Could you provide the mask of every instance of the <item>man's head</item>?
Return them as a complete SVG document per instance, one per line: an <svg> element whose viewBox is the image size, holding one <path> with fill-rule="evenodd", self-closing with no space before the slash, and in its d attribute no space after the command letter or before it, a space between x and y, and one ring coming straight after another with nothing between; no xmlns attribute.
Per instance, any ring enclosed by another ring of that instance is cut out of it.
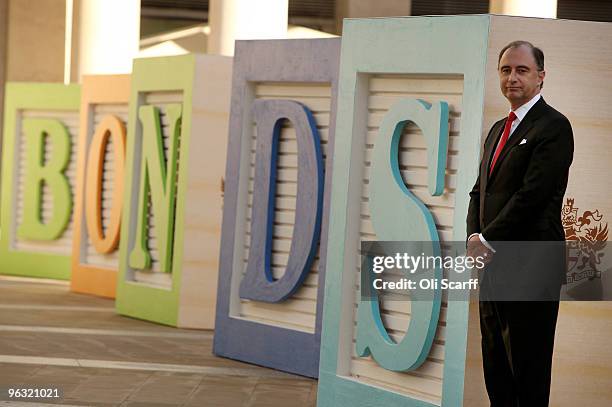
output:
<svg viewBox="0 0 612 407"><path fill-rule="evenodd" d="M498 72L500 80L500 85L502 93L509 101L513 110L527 102L540 92L545 75L544 64L544 56L543 51L526 41L514 41L503 48L500 52L498 60Z"/></svg>

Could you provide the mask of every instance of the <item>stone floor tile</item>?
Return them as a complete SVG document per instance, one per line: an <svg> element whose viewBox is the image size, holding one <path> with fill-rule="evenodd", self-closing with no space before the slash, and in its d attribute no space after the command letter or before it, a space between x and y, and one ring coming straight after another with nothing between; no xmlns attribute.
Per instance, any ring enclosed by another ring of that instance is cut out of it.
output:
<svg viewBox="0 0 612 407"><path fill-rule="evenodd" d="M241 378L233 377L204 377L197 390L188 401L185 405L190 407L207 406L235 406L239 407L245 405L251 397L257 383L258 379L254 377L245 377Z"/></svg>
<svg viewBox="0 0 612 407"><path fill-rule="evenodd" d="M148 378L137 390L130 395L127 401L150 402L154 402L180 405L186 402L202 380L201 375L183 374L155 373Z"/></svg>
<svg viewBox="0 0 612 407"><path fill-rule="evenodd" d="M17 384L17 382L22 382L29 379L31 377L38 371L43 367L35 365L4 364L0 364L0 387L4 387L12 385Z"/></svg>
<svg viewBox="0 0 612 407"><path fill-rule="evenodd" d="M78 399L65 399L62 404L65 404L73 406L94 407L117 407L121 404L117 402L106 402L90 401L86 401Z"/></svg>
<svg viewBox="0 0 612 407"><path fill-rule="evenodd" d="M316 407L317 395L318 387L317 382L313 382L311 392L308 399L307 405L311 407Z"/></svg>
<svg viewBox="0 0 612 407"><path fill-rule="evenodd" d="M80 307L113 307L113 301L68 292L68 286L10 282L0 278L0 304L21 304L25 306L41 306L39 310L0 308L0 325L33 326L33 331L23 332L4 330L0 336L0 353L8 355L150 363L165 363L207 367L241 369L242 376L179 373L65 366L41 366L0 363L0 385L4 382L26 385L36 383L60 386L65 390L64 399L56 403L80 406L114 406L145 407L180 405L191 407L316 407L316 381L288 374L271 377L272 370L233 360L217 357L212 354L212 331L182 330L116 315L110 312L88 312L73 310L44 309L45 306ZM36 330L38 326L116 330L121 332L134 331L182 333L180 337L87 334L83 333L55 333Z"/></svg>
<svg viewBox="0 0 612 407"><path fill-rule="evenodd" d="M95 388L88 386L80 386L68 394L65 400L73 404L84 403L102 403L118 405L127 399L133 390L117 389L108 387L106 388Z"/></svg>
<svg viewBox="0 0 612 407"><path fill-rule="evenodd" d="M271 407L291 405L293 407L309 406L310 395L312 388L312 381L304 380L291 380L287 379L279 380L271 380L266 378L258 381L246 407Z"/></svg>

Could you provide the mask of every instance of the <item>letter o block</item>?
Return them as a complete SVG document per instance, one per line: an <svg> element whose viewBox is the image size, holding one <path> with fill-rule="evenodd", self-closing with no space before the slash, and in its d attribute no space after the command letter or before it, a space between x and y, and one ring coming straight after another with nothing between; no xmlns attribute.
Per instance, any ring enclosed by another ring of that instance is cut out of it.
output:
<svg viewBox="0 0 612 407"><path fill-rule="evenodd" d="M78 151L78 169L75 210L75 238L73 242L71 291L113 298L116 293L116 282L119 265L119 242L123 202L125 170L126 134L130 85L130 75L101 75L97 76L84 76L83 83L81 105L81 121Z"/></svg>

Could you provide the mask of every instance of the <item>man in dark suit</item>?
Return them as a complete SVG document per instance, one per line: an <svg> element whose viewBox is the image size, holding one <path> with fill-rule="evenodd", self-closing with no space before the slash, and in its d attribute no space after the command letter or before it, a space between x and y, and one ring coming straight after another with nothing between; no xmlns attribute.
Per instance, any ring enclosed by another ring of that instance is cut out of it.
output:
<svg viewBox="0 0 612 407"><path fill-rule="evenodd" d="M558 294L565 277L564 236L561 220L561 209L573 155L573 136L571 126L566 117L547 104L540 94L545 76L543 51L525 41L514 41L501 50L498 61L498 71L502 93L510 103L510 113L492 126L486 139L478 177L471 193L467 219L468 255L484 256L488 262L481 279L481 300L479 304L485 382L492 406L533 407L548 406L555 330L558 311ZM525 288L536 294L527 301L520 301ZM510 241L519 246L520 254L506 248ZM524 253L524 247L539 247L528 254Z"/></svg>

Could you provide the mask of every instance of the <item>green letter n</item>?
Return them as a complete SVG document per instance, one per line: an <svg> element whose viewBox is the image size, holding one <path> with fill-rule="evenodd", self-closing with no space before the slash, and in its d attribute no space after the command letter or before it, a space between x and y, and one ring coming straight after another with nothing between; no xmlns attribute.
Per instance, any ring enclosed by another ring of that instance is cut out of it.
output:
<svg viewBox="0 0 612 407"><path fill-rule="evenodd" d="M171 104L166 107L167 126L170 132L167 154L164 153L164 143L160 120L160 111L156 106L140 106L138 114L142 127L142 147L140 157L134 157L135 162L140 161L139 193L138 197L137 218L134 247L129 256L129 266L135 269L151 269L151 257L148 247L148 226L149 210L152 209L155 226L155 234L161 271L170 273L173 245L176 183L178 152L182 106L178 104ZM147 205L150 197L151 205Z"/></svg>

